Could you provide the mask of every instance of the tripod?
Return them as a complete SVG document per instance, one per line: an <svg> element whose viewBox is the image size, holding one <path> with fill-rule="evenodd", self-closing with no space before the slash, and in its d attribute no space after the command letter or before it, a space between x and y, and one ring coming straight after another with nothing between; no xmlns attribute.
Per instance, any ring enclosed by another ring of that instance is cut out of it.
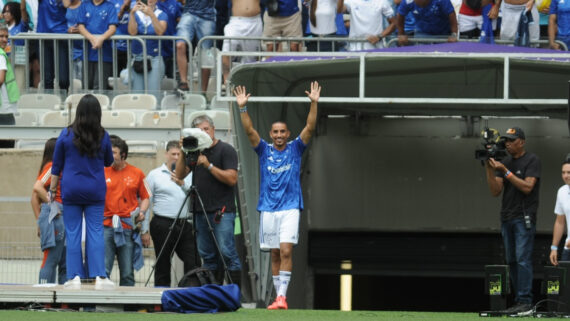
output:
<svg viewBox="0 0 570 321"><path fill-rule="evenodd" d="M171 237L175 226L179 219L185 204L187 200L190 200L189 204L189 208L192 208L193 195L198 199L201 208L201 212L205 219L219 257L221 260L225 275L229 283L234 283L231 277L217 240L215 236L214 229L208 217L201 197L196 186L193 184L187 192L184 200L178 211L176 218L169 227L169 231L157 256L148 278L144 286L148 286L150 279L154 272L157 264L162 256L167 245ZM179 234L170 254L170 261L173 256L182 235L184 226L186 223L186 219L182 226ZM192 233L194 237L195 244L197 245L195 234L196 232L194 223L192 227ZM190 212L192 217L192 218L196 217L194 213ZM193 218L193 222L195 222Z"/></svg>

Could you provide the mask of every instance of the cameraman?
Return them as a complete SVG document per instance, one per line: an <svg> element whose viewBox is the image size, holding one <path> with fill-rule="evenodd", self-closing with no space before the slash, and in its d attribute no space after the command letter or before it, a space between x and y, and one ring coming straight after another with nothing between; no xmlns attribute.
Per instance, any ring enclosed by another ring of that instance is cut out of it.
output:
<svg viewBox="0 0 570 321"><path fill-rule="evenodd" d="M193 169L193 183L203 202L206 215L204 214L199 200L193 194L192 209L196 226L198 252L203 260L203 267L210 270L218 276L218 282L223 284L223 266L218 266L219 259L217 250L208 227L207 219L213 228L213 232L220 248L221 253L229 271L232 281L239 286L241 266L235 245L234 235L235 215L236 211L235 202L234 187L237 182L237 170L238 164L237 153L233 147L215 138L215 129L213 121L208 115L196 117L192 122L192 127L200 129L209 135L213 142L211 146L200 153L195 164L190 164L193 158L183 152L176 164L176 174L179 179L184 179ZM180 143L183 147L183 137Z"/></svg>
<svg viewBox="0 0 570 321"><path fill-rule="evenodd" d="M534 237L536 229L536 217L538 206L541 167L539 158L534 154L525 151L525 135L522 129L518 127L508 129L503 137L509 156L500 162L492 158L486 160L486 176L488 185L492 195L496 197L503 193L501 211L501 229L505 250L506 261L509 266L515 297L515 304L504 312L514 314L531 311L532 307L532 287L533 275L532 256Z"/></svg>

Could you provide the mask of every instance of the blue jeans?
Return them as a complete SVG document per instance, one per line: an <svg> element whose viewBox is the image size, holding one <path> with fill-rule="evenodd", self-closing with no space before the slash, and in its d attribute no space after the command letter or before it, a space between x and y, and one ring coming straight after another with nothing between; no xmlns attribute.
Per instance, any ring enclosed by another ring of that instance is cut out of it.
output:
<svg viewBox="0 0 570 321"><path fill-rule="evenodd" d="M518 218L502 222L501 229L505 250L506 261L510 268L511 279L515 296L515 302L532 304L532 291L533 273L532 256L534 239L536 228L534 223L530 229L526 229L523 218Z"/></svg>
<svg viewBox="0 0 570 321"><path fill-rule="evenodd" d="M147 71L148 87L148 93L153 95L157 98L157 102L160 103L161 99L161 82L164 77L165 71L165 67L164 62L162 56L147 56L151 61L151 70ZM132 74L131 88L133 93L144 92L144 73L138 73L134 71L131 66L131 76ZM142 60L142 55L138 56L133 56L133 60L138 61Z"/></svg>
<svg viewBox="0 0 570 321"><path fill-rule="evenodd" d="M66 248L67 275L68 279L72 279L78 275L82 278L88 277L93 278L97 276L106 276L104 263L105 253L103 237L103 221L104 203L92 205L81 205L65 204L63 205L65 216L64 222L65 226L67 247ZM83 257L81 245L82 221L83 216L85 219L86 238L85 245L86 249L85 256L87 271L85 271L83 263Z"/></svg>
<svg viewBox="0 0 570 321"><path fill-rule="evenodd" d="M56 270L57 268L58 283L62 284L67 281L66 268L65 245L65 229L63 219L63 214L58 217L53 219L52 223L48 228L53 228L53 232L55 237L55 246L44 249L44 256L39 274L39 283L56 283ZM41 205L40 217L49 216L50 206L47 202ZM41 233L41 236L43 244L45 233ZM38 222L42 221L42 224L47 222L43 220L38 220ZM61 209L62 205L58 203Z"/></svg>
<svg viewBox="0 0 570 321"><path fill-rule="evenodd" d="M225 213L219 223L214 223L214 213L208 213L207 217L214 230L214 234L225 262L229 271L237 271L241 270L241 264L236 250L234 237L235 213ZM212 271L224 268L218 265L219 260L218 253L216 248L203 213L195 213L197 241L198 249L200 255L203 260L203 267Z"/></svg>
<svg viewBox="0 0 570 321"><path fill-rule="evenodd" d="M133 259L134 245L132 238L132 229L123 229L125 241L125 245L120 247L116 247L114 239L114 228L105 226L104 229L105 251L105 269L108 277L111 275L115 257L116 254L120 275L120 286L134 286L135 282L134 277Z"/></svg>
<svg viewBox="0 0 570 321"><path fill-rule="evenodd" d="M176 36L180 36L186 38L191 44L194 40L198 41L206 36L210 36L214 35L215 31L216 25L215 21L207 20L191 14L189 13L184 13L179 21L177 25L177 31ZM206 40L202 42L202 49L208 49L212 47L212 40Z"/></svg>

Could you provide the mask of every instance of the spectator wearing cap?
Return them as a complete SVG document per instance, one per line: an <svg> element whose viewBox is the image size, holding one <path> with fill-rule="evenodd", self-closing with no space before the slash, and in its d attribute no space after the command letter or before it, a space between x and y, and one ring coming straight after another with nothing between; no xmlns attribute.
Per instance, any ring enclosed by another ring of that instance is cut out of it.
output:
<svg viewBox="0 0 570 321"><path fill-rule="evenodd" d="M539 159L536 155L525 150L525 133L520 127L512 127L507 130L503 137L508 156L500 161L490 158L485 163L487 184L493 197L497 197L502 194L502 202L500 214L501 220L501 232L504 244L506 261L509 266L515 304L505 311L511 314L530 311L532 307L532 290L533 272L532 255L536 223L539 195L541 164Z"/></svg>
<svg viewBox="0 0 570 321"><path fill-rule="evenodd" d="M408 42L408 37L405 32L404 25L405 18L408 13L412 12L416 22L415 29L415 36L421 38L439 36L446 36L449 42L456 42L458 29L457 19L454 8L450 0L404 0L398 8L397 22L399 45L406 45Z"/></svg>

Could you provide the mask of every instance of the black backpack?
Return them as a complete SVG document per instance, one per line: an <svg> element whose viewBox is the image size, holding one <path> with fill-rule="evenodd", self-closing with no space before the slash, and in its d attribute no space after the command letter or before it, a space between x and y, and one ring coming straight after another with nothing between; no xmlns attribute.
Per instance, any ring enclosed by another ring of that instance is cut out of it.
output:
<svg viewBox="0 0 570 321"><path fill-rule="evenodd" d="M216 284L215 276L210 270L203 268L199 267L192 270L186 273L182 278L178 284L178 287L199 287L208 284Z"/></svg>

